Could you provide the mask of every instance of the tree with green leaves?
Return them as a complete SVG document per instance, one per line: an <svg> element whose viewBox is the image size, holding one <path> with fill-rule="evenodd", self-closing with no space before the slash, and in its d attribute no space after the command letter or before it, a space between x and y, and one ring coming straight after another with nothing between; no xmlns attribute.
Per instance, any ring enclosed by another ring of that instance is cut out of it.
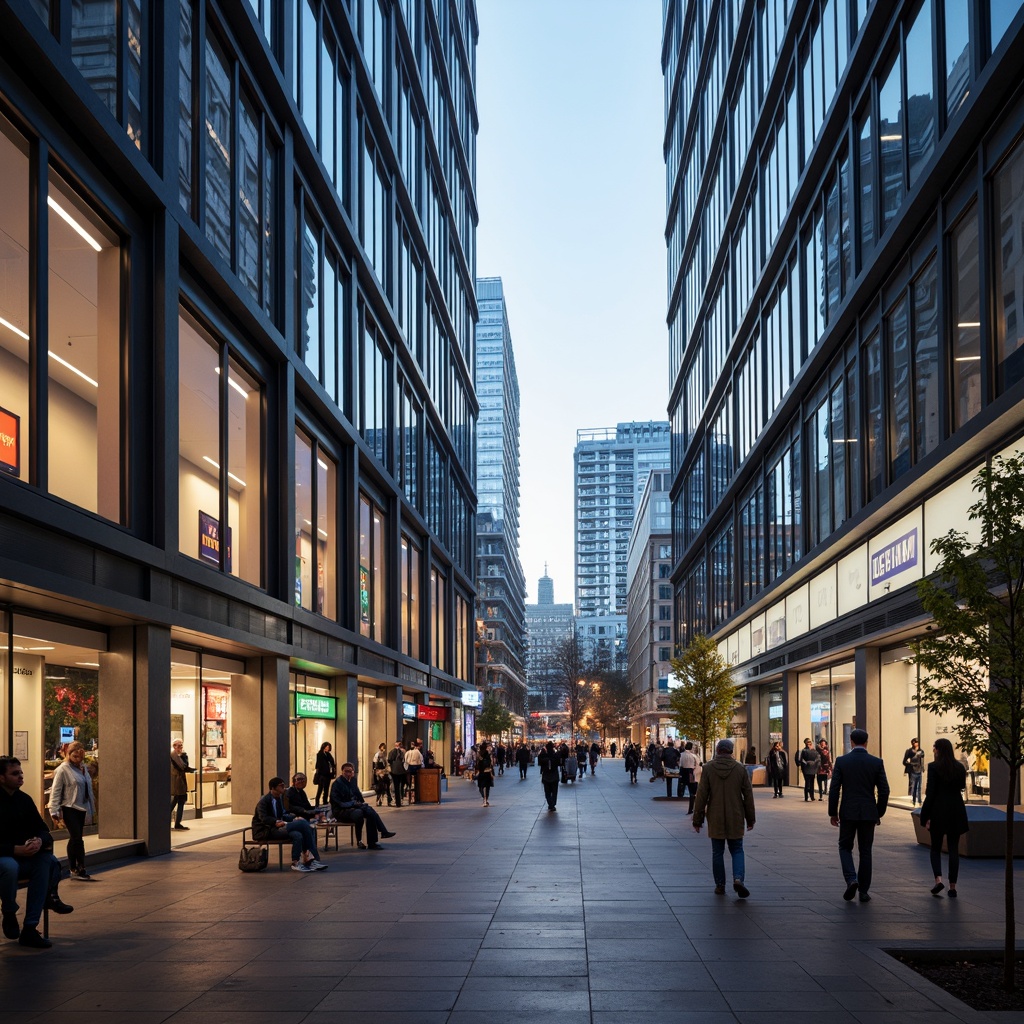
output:
<svg viewBox="0 0 1024 1024"><path fill-rule="evenodd" d="M955 715L961 723L954 727L961 749L985 751L992 762L1003 762L1010 776L1006 800L1004 988L1014 989L1015 927L1013 876L1013 819L1020 768L1024 765L1024 493L1024 457L1019 453L1010 458L997 457L975 475L972 485L981 498L969 508L968 517L978 527L979 541L974 544L965 533L953 529L930 545L940 560L935 576L917 583L922 605L934 620L934 631L910 645L923 674L918 697L920 706L933 713Z"/></svg>
<svg viewBox="0 0 1024 1024"><path fill-rule="evenodd" d="M731 720L736 703L736 690L730 667L720 654L714 641L703 635L696 635L680 656L671 659L672 671L680 683L669 694L669 710L680 733L688 738L696 738L705 757L712 741L724 736Z"/></svg>
<svg viewBox="0 0 1024 1024"><path fill-rule="evenodd" d="M494 694L487 693L484 698L483 704L476 720L477 730L490 737L500 737L503 732L511 732L514 721L513 715L498 699Z"/></svg>
<svg viewBox="0 0 1024 1024"><path fill-rule="evenodd" d="M602 678L592 684L588 705L588 719L600 733L603 740L607 740L608 734L621 735L623 731L627 731L631 717L632 692L624 672L609 671L604 673Z"/></svg>

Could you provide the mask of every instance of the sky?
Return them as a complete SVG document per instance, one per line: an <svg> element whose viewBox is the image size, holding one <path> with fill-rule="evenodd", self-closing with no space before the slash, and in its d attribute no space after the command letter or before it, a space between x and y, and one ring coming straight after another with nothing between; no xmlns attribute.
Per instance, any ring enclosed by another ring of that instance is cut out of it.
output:
<svg viewBox="0 0 1024 1024"><path fill-rule="evenodd" d="M558 603L574 602L573 453L578 429L612 426L628 420L667 420L668 346L666 320L665 173L663 158L663 89L660 62L662 0L477 0L479 35L476 84L479 115L477 190L479 209L477 276L502 278L521 395L521 556L530 604L537 601L537 582L547 564Z"/></svg>

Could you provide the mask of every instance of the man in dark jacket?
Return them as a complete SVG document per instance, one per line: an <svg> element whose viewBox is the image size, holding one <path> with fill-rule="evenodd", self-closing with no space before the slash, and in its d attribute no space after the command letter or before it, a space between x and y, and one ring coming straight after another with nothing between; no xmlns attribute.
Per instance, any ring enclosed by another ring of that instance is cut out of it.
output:
<svg viewBox="0 0 1024 1024"><path fill-rule="evenodd" d="M819 753L813 745L811 738L805 738L803 747L798 753L795 760L803 774L805 802L814 800L814 789L816 777L821 764L821 758Z"/></svg>
<svg viewBox="0 0 1024 1024"><path fill-rule="evenodd" d="M677 795L682 795L682 781L679 774L680 756L680 751L670 738L662 752L662 765L667 787L667 796L670 800L673 795L673 782L677 780Z"/></svg>
<svg viewBox="0 0 1024 1024"><path fill-rule="evenodd" d="M305 818L285 810L284 799L286 784L279 776L269 780L267 793L262 796L256 807L251 825L253 839L258 842L270 839L283 839L292 841L292 871L307 872L324 869L328 866L319 860L314 829Z"/></svg>
<svg viewBox="0 0 1024 1024"><path fill-rule="evenodd" d="M356 829L357 846L362 849L379 850L383 849L377 838L390 838L397 834L386 829L379 814L365 802L361 791L355 780L355 769L353 763L347 762L341 765L341 773L332 786L330 796L332 812L336 820L354 824ZM365 822L367 843L362 842L362 835Z"/></svg>
<svg viewBox="0 0 1024 1024"><path fill-rule="evenodd" d="M395 795L395 807L402 807L402 799L406 792L407 774L405 759L405 750L401 740L396 740L393 748L389 753L387 759L392 779L392 783Z"/></svg>
<svg viewBox="0 0 1024 1024"><path fill-rule="evenodd" d="M560 771L562 770L562 757L560 751L556 751L552 741L548 741L537 758L537 762L540 769L541 779L549 811L554 811L556 807L558 792Z"/></svg>
<svg viewBox="0 0 1024 1024"><path fill-rule="evenodd" d="M19 939L20 945L32 948L50 948L53 944L38 932L38 925L44 906L58 914L70 914L74 908L61 901L58 892L61 868L52 851L52 837L32 799L21 791L25 779L20 760L13 757L0 757L0 905L3 935L9 939ZM16 892L19 879L29 879L23 928L18 927Z"/></svg>
<svg viewBox="0 0 1024 1024"><path fill-rule="evenodd" d="M521 781L527 778L528 769L530 762L530 752L525 742L521 742L516 751L515 758L519 768Z"/></svg>
<svg viewBox="0 0 1024 1024"><path fill-rule="evenodd" d="M829 794L829 813L831 824L840 830L838 843L842 870L847 884L843 899L850 902L860 889L860 902L870 902L869 890L872 877L872 847L874 830L885 813L890 791L882 760L867 753L868 732L858 728L850 732L851 752L836 759L833 769L832 782ZM856 836L860 857L859 870L855 867L852 850Z"/></svg>

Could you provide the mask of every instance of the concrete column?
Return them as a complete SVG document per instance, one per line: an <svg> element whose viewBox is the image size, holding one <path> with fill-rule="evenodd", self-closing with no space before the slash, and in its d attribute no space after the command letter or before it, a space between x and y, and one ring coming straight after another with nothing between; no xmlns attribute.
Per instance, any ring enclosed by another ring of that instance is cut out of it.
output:
<svg viewBox="0 0 1024 1024"><path fill-rule="evenodd" d="M805 729L805 723L809 723L810 707L810 685L809 680L801 685L799 672L783 672L782 684L783 688L783 728L782 732L785 749L788 755L790 776L787 781L791 784L802 784L802 776L795 762L795 755L802 746L801 730Z"/></svg>
<svg viewBox="0 0 1024 1024"><path fill-rule="evenodd" d="M170 708L171 642L168 628L153 625L112 629L109 652L99 654L100 746L102 753L100 832L102 838L140 838L149 856L170 852Z"/></svg>
<svg viewBox="0 0 1024 1024"><path fill-rule="evenodd" d="M357 768L357 777L360 767L358 760L358 678L354 676L342 676L337 678L338 701L340 714L344 719L337 724L337 733L339 737L344 736L345 757L337 759L339 766L344 760L351 761Z"/></svg>
<svg viewBox="0 0 1024 1024"><path fill-rule="evenodd" d="M251 814L261 796L266 792L268 780L274 776L289 777L289 661L284 658L270 656L246 661L246 674L232 676L231 684L232 744L232 814Z"/></svg>
<svg viewBox="0 0 1024 1024"><path fill-rule="evenodd" d="M880 711L881 683L880 649L876 648L860 647L854 651L855 675L855 702L856 714L854 726L866 730L871 738L872 749L877 753L881 748L881 715Z"/></svg>

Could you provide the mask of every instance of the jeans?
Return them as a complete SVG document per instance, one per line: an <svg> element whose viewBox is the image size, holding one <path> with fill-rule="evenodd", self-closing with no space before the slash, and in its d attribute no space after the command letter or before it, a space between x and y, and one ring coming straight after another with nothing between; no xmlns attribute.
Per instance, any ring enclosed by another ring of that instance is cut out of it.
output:
<svg viewBox="0 0 1024 1024"><path fill-rule="evenodd" d="M817 778L818 793L820 798L827 794L828 790L828 776L822 775L818 775Z"/></svg>
<svg viewBox="0 0 1024 1024"><path fill-rule="evenodd" d="M299 861L303 852L307 851L312 854L313 858L318 860L319 856L316 844L315 831L305 818L295 818L294 820L287 822L283 831L288 834L292 841L292 858L293 862Z"/></svg>
<svg viewBox="0 0 1024 1024"><path fill-rule="evenodd" d="M667 793L667 798L672 798L673 794L673 782L678 780L677 789L677 795L682 796L682 777L665 774Z"/></svg>
<svg viewBox="0 0 1024 1024"><path fill-rule="evenodd" d="M933 874L938 877L942 875L941 864L941 850L943 839L946 838L948 854L948 880L951 885L955 885L958 879L959 859L959 834L947 833L936 829L933 823L930 833L931 840L930 857Z"/></svg>
<svg viewBox="0 0 1024 1024"><path fill-rule="evenodd" d="M692 814L693 810L697 787L697 783L693 780L692 771L687 771L685 781L681 775L679 785L678 794L681 798L685 789L688 794L689 800L687 814Z"/></svg>
<svg viewBox="0 0 1024 1024"><path fill-rule="evenodd" d="M839 838L838 842L841 866L847 885L857 880L861 894L869 892L872 876L872 848L874 831L876 824L876 820L854 820L850 821L841 819L839 826ZM859 869L854 866L853 844L856 837L860 858Z"/></svg>
<svg viewBox="0 0 1024 1024"><path fill-rule="evenodd" d="M550 808L554 808L557 802L559 779L557 775L547 778L542 775L542 780L546 802Z"/></svg>
<svg viewBox="0 0 1024 1024"><path fill-rule="evenodd" d="M403 796L406 791L406 773L400 774L392 774L392 781L394 788L395 802L396 806L401 806Z"/></svg>
<svg viewBox="0 0 1024 1024"><path fill-rule="evenodd" d="M181 796L171 796L171 812L173 825L177 826L181 825L184 808L187 800L187 794L182 794Z"/></svg>
<svg viewBox="0 0 1024 1024"><path fill-rule="evenodd" d="M0 857L0 905L4 914L17 912L18 905L16 897L18 879L29 879L29 884L27 891L24 924L25 928L34 928L39 924L47 894L56 891L59 884L61 872L60 864L49 850L41 850L32 857Z"/></svg>
<svg viewBox="0 0 1024 1024"><path fill-rule="evenodd" d="M83 834L87 812L64 806L61 810L65 827L69 836L67 843L67 856L69 869L72 873L80 869L85 870L85 852Z"/></svg>
<svg viewBox="0 0 1024 1024"><path fill-rule="evenodd" d="M910 773L908 776L908 795L910 795L913 803L919 803L921 799L921 791L922 773Z"/></svg>
<svg viewBox="0 0 1024 1024"><path fill-rule="evenodd" d="M804 774L804 789L805 801L809 800L814 801L815 774Z"/></svg>
<svg viewBox="0 0 1024 1024"><path fill-rule="evenodd" d="M712 838L712 863L714 880L716 885L725 886L726 880L724 857L725 847L727 843L731 855L733 879L740 882L744 881L745 865L745 858L743 848L743 837L736 839L720 839Z"/></svg>
<svg viewBox="0 0 1024 1024"><path fill-rule="evenodd" d="M773 795L779 797L783 796L783 789L785 778L783 775L778 775L772 774L771 779L773 787Z"/></svg>
<svg viewBox="0 0 1024 1024"><path fill-rule="evenodd" d="M411 803L418 802L417 781L417 777L419 770L419 766L414 766L410 765L407 770L407 802Z"/></svg>

